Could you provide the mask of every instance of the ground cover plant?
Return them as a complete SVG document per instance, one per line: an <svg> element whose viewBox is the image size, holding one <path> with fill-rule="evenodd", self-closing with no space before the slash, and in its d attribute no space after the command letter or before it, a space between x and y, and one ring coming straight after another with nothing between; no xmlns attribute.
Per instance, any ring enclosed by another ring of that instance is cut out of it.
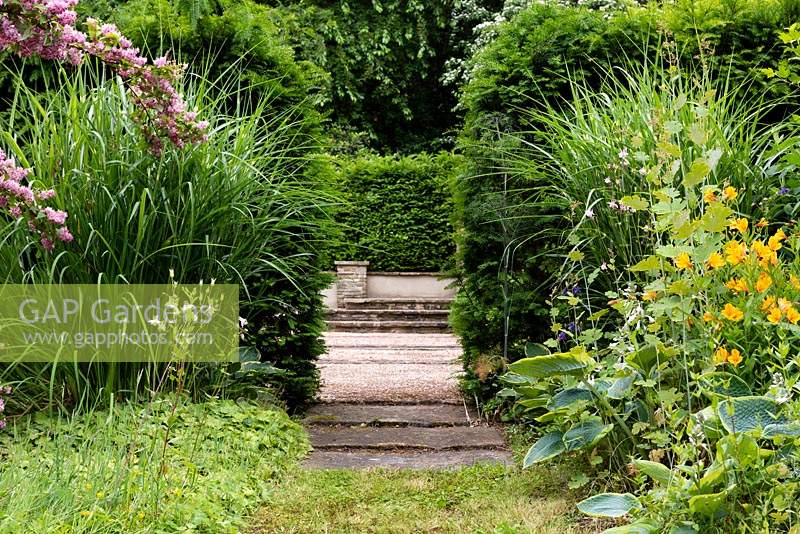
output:
<svg viewBox="0 0 800 534"><path fill-rule="evenodd" d="M125 404L69 416L41 413L16 419L0 434L0 455L3 465L0 481L0 527L5 532L73 532L77 533L136 532L237 532L247 524L246 519L265 495L274 490L274 481L282 478L309 447L302 429L280 410L259 405L214 399L199 404L180 396L167 396L144 405Z"/></svg>

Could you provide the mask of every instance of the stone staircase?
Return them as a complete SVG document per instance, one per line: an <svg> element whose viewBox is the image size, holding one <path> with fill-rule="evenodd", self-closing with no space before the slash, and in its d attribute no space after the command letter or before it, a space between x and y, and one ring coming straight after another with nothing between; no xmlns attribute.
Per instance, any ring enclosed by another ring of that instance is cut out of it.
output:
<svg viewBox="0 0 800 534"><path fill-rule="evenodd" d="M405 468L428 469L453 468L480 462L509 463L512 459L499 429L483 424L462 399L457 385L459 345L455 338L448 334L361 332L330 332L325 336L329 352L320 359L323 383L319 404L310 409L304 421L314 450L304 464L309 468Z"/></svg>
<svg viewBox="0 0 800 534"><path fill-rule="evenodd" d="M340 307L326 312L326 319L329 331L358 332L403 332L426 333L448 333L448 318L451 298L344 298Z"/></svg>

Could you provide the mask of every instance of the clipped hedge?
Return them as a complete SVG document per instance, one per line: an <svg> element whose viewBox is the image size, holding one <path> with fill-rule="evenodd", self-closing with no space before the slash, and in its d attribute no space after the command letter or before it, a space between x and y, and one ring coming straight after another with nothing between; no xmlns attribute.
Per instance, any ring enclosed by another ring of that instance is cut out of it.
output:
<svg viewBox="0 0 800 534"><path fill-rule="evenodd" d="M366 260L370 262L370 271L442 271L454 252L453 229L450 222L452 203L448 188L449 183L462 167L462 157L443 152L437 155L419 154L405 157L389 156L363 156L355 158L338 158L333 160L334 179L344 196L345 202L337 217L344 228L343 243L334 250L333 260Z"/></svg>

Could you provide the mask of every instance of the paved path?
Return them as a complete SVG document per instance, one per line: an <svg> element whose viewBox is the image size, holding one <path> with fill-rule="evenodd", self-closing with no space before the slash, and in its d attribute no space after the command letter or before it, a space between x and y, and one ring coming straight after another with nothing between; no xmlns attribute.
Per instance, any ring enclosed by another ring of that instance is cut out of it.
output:
<svg viewBox="0 0 800 534"><path fill-rule="evenodd" d="M496 428L480 424L462 400L458 390L457 376L461 369L458 360L460 349L456 339L448 334L376 333L332 332L325 335L329 353L320 360L323 384L319 404L310 410L304 422L309 431L314 449L305 465L312 468L451 468L483 461L507 463L511 461L502 436Z"/></svg>

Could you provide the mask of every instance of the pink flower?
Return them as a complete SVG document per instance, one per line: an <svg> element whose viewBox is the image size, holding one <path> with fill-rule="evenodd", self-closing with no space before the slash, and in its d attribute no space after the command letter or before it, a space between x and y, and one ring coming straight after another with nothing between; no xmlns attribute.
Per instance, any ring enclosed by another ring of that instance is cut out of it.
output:
<svg viewBox="0 0 800 534"><path fill-rule="evenodd" d="M58 229L56 234L58 239L63 242L72 242L74 239L73 235L70 232L67 227L62 227Z"/></svg>
<svg viewBox="0 0 800 534"><path fill-rule="evenodd" d="M56 225L63 225L67 218L68 214L63 211L55 210L47 206L43 211L47 219L51 222Z"/></svg>

